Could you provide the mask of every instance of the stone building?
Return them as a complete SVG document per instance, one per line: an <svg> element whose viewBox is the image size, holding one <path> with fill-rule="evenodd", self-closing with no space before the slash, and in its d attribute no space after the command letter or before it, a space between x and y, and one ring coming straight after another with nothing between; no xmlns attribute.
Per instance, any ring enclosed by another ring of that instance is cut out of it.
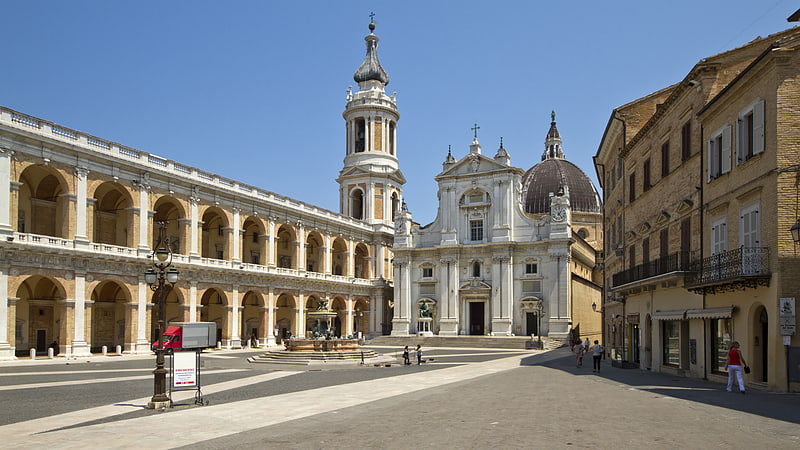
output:
<svg viewBox="0 0 800 450"><path fill-rule="evenodd" d="M425 227L413 222L411 213L403 208L396 223L395 242L395 304L392 335L536 335L564 339L570 334L599 339L601 322L598 307L601 289L595 276L597 252L602 242L602 226L599 195L586 175L565 158L554 114L541 162L526 172L510 164L510 155L501 142L493 157L484 155L476 134L465 156L457 161L449 152L437 177L439 206L436 219Z"/></svg>
<svg viewBox="0 0 800 450"><path fill-rule="evenodd" d="M396 145L397 110L394 98L383 93L389 78L377 60L377 38L372 31L366 39L366 59L354 74L360 90L348 93L344 116L347 128L346 157L339 178L342 214L336 213L165 158L6 108L0 108L0 183L7 187L0 190L0 357L9 360L34 348L41 354L56 340L62 353L79 356L116 346L133 353L149 351L157 323L157 305L144 277L160 229L156 224L165 220L170 248L181 279L166 298L166 321L214 321L223 346L235 348L254 333L263 345L273 345L287 335L302 336L311 328L304 313L323 299L337 315L333 324L339 336L360 333L375 335L390 331L393 219L401 204L404 179L398 168Z"/></svg>
<svg viewBox="0 0 800 450"><path fill-rule="evenodd" d="M800 29L793 28L699 61L679 83L613 110L594 162L604 190L605 260L604 330L620 364L693 377L724 380L727 375L725 361L730 342L739 341L752 371L747 377L749 384L772 390L797 390L787 380L787 360L798 340L780 327L779 299L799 297L800 288L795 245L788 231L797 219L800 148L797 142Z"/></svg>

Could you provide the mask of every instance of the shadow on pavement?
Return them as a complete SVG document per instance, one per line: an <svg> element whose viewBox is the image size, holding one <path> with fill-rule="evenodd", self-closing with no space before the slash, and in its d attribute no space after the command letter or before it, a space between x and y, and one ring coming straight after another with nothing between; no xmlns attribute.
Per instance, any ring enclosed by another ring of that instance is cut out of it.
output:
<svg viewBox="0 0 800 450"><path fill-rule="evenodd" d="M734 393L726 392L724 384L709 381L635 369L624 369L611 367L611 362L608 358L602 361L601 372L593 374L591 356L584 359L582 368L576 368L574 356L567 349L563 348L526 357L521 362L521 366L540 366L558 370L578 376L594 376L626 385L639 390L719 407L732 409L782 421L800 424L800 394L792 393L776 393L749 389L746 395L739 394L734 386Z"/></svg>

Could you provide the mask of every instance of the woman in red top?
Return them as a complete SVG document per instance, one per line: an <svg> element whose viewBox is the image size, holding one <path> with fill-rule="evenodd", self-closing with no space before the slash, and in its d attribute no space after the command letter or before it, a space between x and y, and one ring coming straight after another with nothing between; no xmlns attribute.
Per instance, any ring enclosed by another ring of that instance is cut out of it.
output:
<svg viewBox="0 0 800 450"><path fill-rule="evenodd" d="M745 393L745 387L743 379L743 367L746 367L746 363L739 348L739 344L737 341L733 341L730 349L728 353L727 363L726 365L728 372L727 392L732 392L733 381L735 376L737 380L740 392L743 394Z"/></svg>

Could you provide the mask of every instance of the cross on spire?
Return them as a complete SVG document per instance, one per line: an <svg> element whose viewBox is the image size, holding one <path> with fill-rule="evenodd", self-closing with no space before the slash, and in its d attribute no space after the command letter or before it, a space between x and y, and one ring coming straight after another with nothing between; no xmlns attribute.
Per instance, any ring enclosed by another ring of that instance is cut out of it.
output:
<svg viewBox="0 0 800 450"><path fill-rule="evenodd" d="M480 128L476 122L471 129L474 133L474 139L477 139L477 130L481 129Z"/></svg>
<svg viewBox="0 0 800 450"><path fill-rule="evenodd" d="M372 23L373 21L374 23L374 18L375 14L376 13L372 12L369 15Z"/></svg>

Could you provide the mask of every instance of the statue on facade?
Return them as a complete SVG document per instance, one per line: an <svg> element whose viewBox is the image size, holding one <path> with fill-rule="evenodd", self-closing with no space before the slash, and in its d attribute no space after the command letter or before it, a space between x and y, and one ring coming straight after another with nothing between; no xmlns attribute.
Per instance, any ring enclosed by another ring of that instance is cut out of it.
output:
<svg viewBox="0 0 800 450"><path fill-rule="evenodd" d="M431 312L430 308L429 303L428 301L422 301L419 308L419 317L422 318L430 318L431 316Z"/></svg>
<svg viewBox="0 0 800 450"><path fill-rule="evenodd" d="M327 311L328 309L328 301L325 299L318 299L317 304L317 311Z"/></svg>

